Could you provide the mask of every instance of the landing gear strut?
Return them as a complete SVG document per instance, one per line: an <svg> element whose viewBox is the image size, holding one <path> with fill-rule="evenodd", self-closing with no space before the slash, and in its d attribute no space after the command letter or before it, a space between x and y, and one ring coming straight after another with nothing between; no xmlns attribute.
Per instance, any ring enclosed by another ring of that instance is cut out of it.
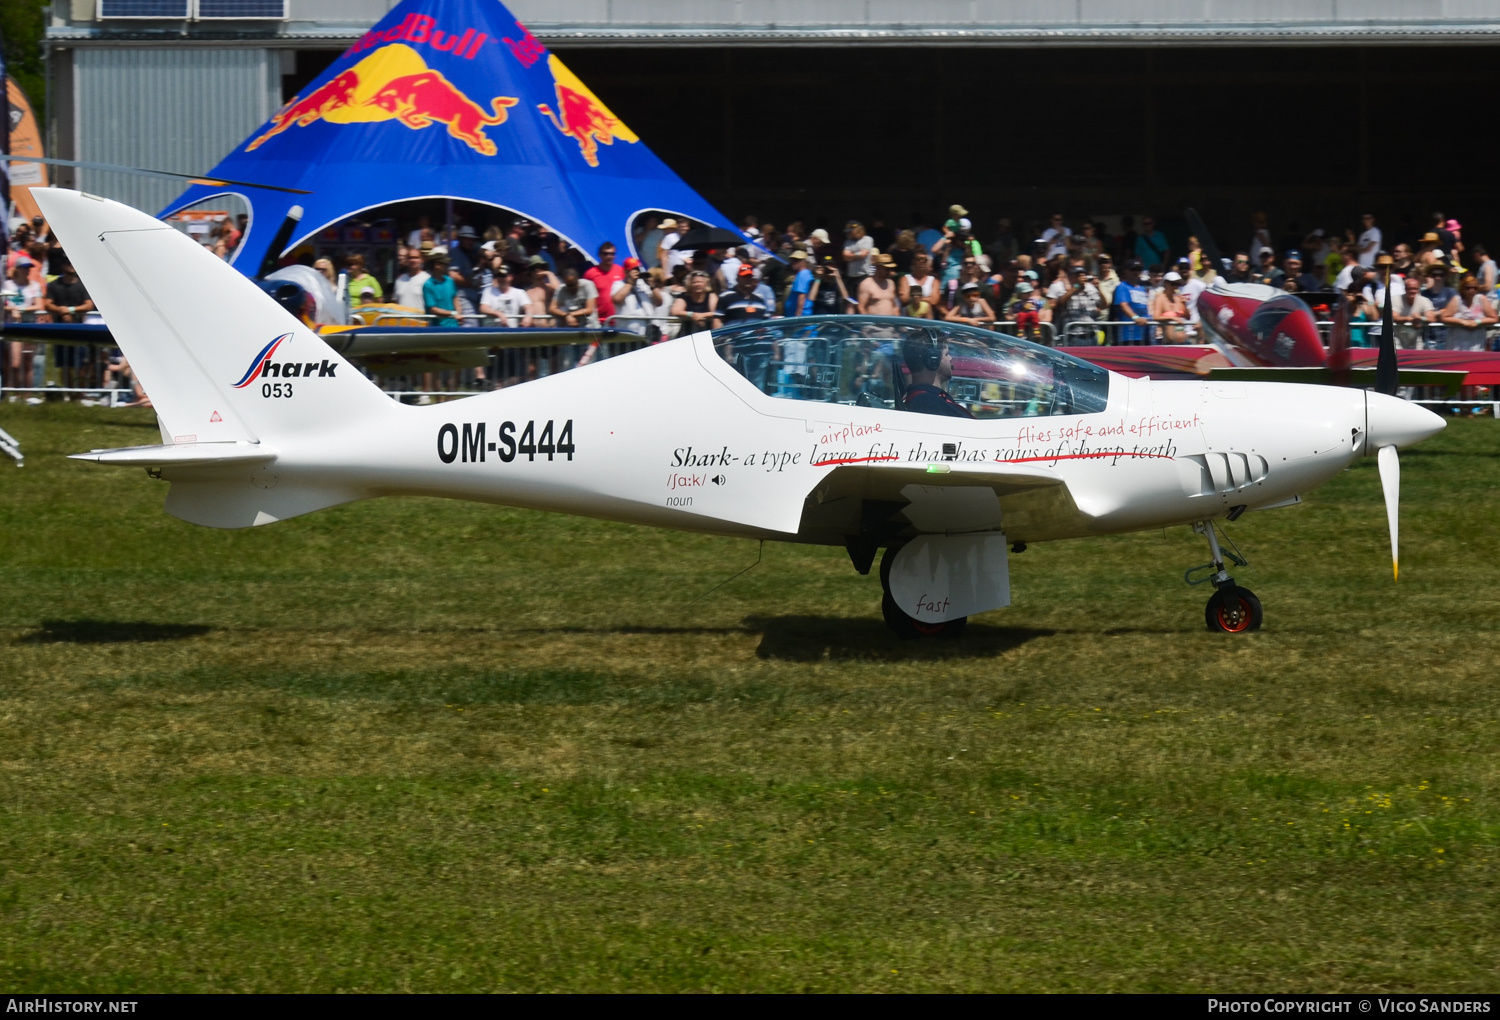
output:
<svg viewBox="0 0 1500 1020"><path fill-rule="evenodd" d="M904 543L895 542L887 547L880 564L880 577L883 591L882 604L882 614L888 628L903 640L922 638L957 638L966 627L967 617L961 617L939 623L929 623L907 616L891 594L890 575L893 559Z"/></svg>
<svg viewBox="0 0 1500 1020"><path fill-rule="evenodd" d="M1210 631L1229 633L1243 633L1260 629L1263 621L1263 610L1258 598L1248 589L1238 586L1226 570L1224 561L1226 556L1238 566L1247 566L1247 560L1233 552L1226 553L1221 550L1214 525L1210 520L1194 523L1193 530L1207 538L1213 562L1188 570L1184 576L1188 584L1194 585L1211 582L1216 590L1205 606L1205 624ZM1207 576L1194 577L1198 572L1211 571Z"/></svg>

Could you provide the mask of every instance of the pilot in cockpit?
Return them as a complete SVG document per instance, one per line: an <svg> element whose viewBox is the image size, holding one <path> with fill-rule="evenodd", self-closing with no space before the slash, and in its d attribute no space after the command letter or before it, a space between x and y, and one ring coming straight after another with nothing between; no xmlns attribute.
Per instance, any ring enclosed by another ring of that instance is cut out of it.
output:
<svg viewBox="0 0 1500 1020"><path fill-rule="evenodd" d="M948 344L929 340L908 339L901 342L902 356L911 374L911 385L907 388L904 398L904 409L920 413L970 418L975 417L970 411L955 401L943 387L953 376L952 359Z"/></svg>

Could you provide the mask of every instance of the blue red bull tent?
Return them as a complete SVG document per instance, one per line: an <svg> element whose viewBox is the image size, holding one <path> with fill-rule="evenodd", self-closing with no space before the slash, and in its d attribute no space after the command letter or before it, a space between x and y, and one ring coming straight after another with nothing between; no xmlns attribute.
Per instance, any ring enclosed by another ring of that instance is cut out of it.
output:
<svg viewBox="0 0 1500 1020"><path fill-rule="evenodd" d="M305 213L285 250L362 211L412 199L445 198L494 205L539 222L591 256L605 240L630 251L630 223L641 211L660 210L707 224L729 227L729 221L676 175L498 0L405 0L213 169L211 175L313 192L304 196L240 186L195 184L159 214L163 217L227 192L240 195L251 207L251 223L232 261L246 274L255 276L291 206L302 205Z"/></svg>

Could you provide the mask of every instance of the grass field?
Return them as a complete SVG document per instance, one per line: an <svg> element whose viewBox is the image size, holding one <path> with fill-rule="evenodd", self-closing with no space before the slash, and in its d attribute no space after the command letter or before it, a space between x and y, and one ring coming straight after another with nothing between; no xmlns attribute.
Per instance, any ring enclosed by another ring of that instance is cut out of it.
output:
<svg viewBox="0 0 1500 1020"><path fill-rule="evenodd" d="M1500 557L1500 424L1465 420L1403 458L1403 580L1392 584L1376 470L1363 461L1295 508L1248 515L1229 529L1252 562L1236 574L1267 606L1264 632L1232 638L1203 630L1204 591L1180 580L1206 549L1187 529L1038 546L1012 559L1015 607L974 619L958 644L901 645L879 623L877 580L855 574L841 550L767 545L763 564L718 591L692 600L755 559L755 544L429 499L370 501L243 533L198 529L161 513L165 484L61 458L67 451L157 442L150 412L3 405L0 422L28 451L25 469L0 464L0 982L6 991L423 990L1497 990L1500 986L1500 610L1491 573Z"/></svg>

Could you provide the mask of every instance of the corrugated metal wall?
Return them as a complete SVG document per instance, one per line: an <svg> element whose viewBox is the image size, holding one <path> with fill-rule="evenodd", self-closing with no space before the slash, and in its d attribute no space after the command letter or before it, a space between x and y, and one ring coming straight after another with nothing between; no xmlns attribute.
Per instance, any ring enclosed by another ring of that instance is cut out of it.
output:
<svg viewBox="0 0 1500 1020"><path fill-rule="evenodd" d="M264 49L83 47L75 51L75 92L76 158L80 160L187 173L206 173L280 106L280 65L275 52ZM79 189L118 200L154 214L186 188L172 181L80 169Z"/></svg>

